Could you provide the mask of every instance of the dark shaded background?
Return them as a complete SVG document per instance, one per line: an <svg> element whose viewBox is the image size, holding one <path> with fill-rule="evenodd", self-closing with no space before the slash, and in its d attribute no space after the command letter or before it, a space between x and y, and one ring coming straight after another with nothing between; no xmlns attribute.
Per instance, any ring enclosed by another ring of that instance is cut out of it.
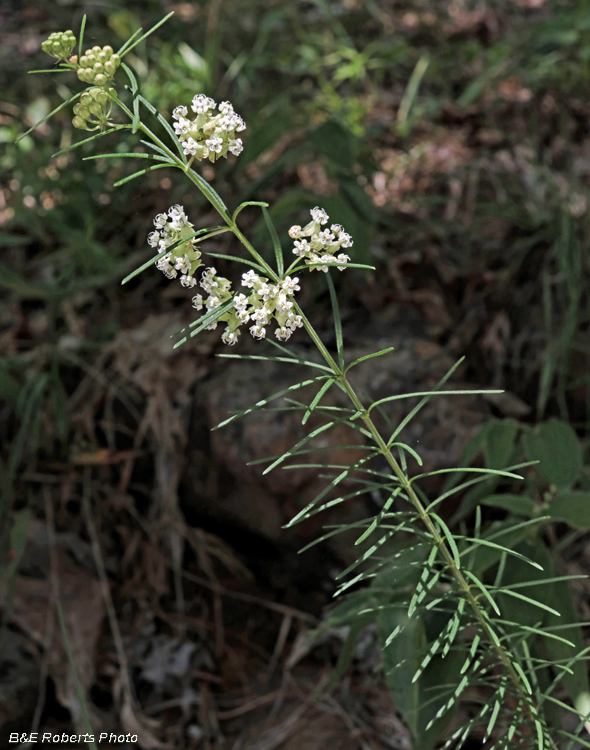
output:
<svg viewBox="0 0 590 750"><path fill-rule="evenodd" d="M231 101L247 123L241 157L199 168L232 209L244 200L267 200L286 253L291 253L286 230L318 203L354 236L354 261L376 265L376 272L346 271L337 278L347 345L359 354L394 344L396 360L368 370L358 387L384 395L433 383L462 355L461 382L506 389L505 397L436 407L413 433L432 468L455 465L468 439L491 417L513 417L531 424L554 414L570 422L584 439L588 424L588 217L590 149L590 3L586 1L412 2L257 2L4 2L0 9L0 171L0 416L2 499L3 619L0 665L0 743L14 731L84 732L80 691L88 696L89 718L96 731L139 732L142 747L215 748L410 747L375 666L379 660L370 636L337 694L318 709L304 703L339 653L338 632L311 650L304 637L330 599L333 574L350 560L350 547L334 544L295 554L322 525L286 531L281 528L313 492L318 478L305 471L264 478L245 462L291 444L299 436L297 422L273 414L210 437L209 430L233 408L243 407L295 378L281 367L234 364L213 357L225 349L214 331L173 352L170 335L191 319L190 292L151 269L122 288L119 280L150 256L146 241L155 214L181 202L197 228L216 224L215 214L179 175L161 170L115 189L112 184L138 168L128 161L83 161L90 154L137 147L135 136L108 137L52 160L51 154L84 136L72 128L69 107L16 144L16 138L80 87L74 75L26 74L49 65L40 43L54 30L77 29L87 12L86 46L110 44L116 49L139 25L146 29L172 9L176 15L125 59L137 73L143 94L166 115L199 92ZM299 300L328 345L334 345L325 280L317 274L305 277ZM261 216L247 208L240 224L262 253L272 251ZM240 252L233 241L221 238L208 246L214 252ZM52 614L62 602L65 631ZM79 692L67 660L77 664ZM301 331L292 344L308 347ZM236 274L221 260L219 273Z"/></svg>

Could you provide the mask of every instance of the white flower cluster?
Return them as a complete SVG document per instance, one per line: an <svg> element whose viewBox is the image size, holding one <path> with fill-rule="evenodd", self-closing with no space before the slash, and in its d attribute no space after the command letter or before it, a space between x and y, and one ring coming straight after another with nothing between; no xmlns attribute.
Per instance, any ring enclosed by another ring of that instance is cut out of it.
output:
<svg viewBox="0 0 590 750"><path fill-rule="evenodd" d="M197 284L194 273L201 264L201 253L196 246L196 239L192 237L164 255L157 261L156 266L170 279L175 279L180 272L180 282L184 287L191 288ZM182 206L176 205L169 209L167 213L158 214L154 220L155 230L148 237L148 245L162 252L175 243L193 234L193 226L188 220Z"/></svg>
<svg viewBox="0 0 590 750"><path fill-rule="evenodd" d="M342 248L350 248L353 243L351 236L343 230L342 225L334 224L328 229L321 229L329 220L327 213L318 206L311 210L312 221L303 228L297 225L291 227L289 231L290 237L295 240L293 253L300 258L304 259L307 265L316 264L324 264L315 267L319 271L328 272L329 266L336 263L345 264L350 261L350 257L343 253L335 254ZM344 270L345 265L338 265L340 271Z"/></svg>
<svg viewBox="0 0 590 750"><path fill-rule="evenodd" d="M246 125L242 118L234 112L233 106L227 100L219 105L219 113L215 116L212 111L217 107L216 102L203 94L198 94L193 97L191 108L196 115L193 120L188 117L188 110L186 106L179 106L174 109L172 116L175 121L174 130L182 145L185 155L195 157L200 161L204 158L208 158L213 162L222 156L227 158L228 151L237 156L243 151L242 139L236 137L236 133L244 130Z"/></svg>
<svg viewBox="0 0 590 750"><path fill-rule="evenodd" d="M240 333L239 327L249 322L254 323L249 329L254 338L263 339L266 335L266 326L275 318L279 326L275 331L275 336L282 341L287 341L295 330L303 326L302 317L294 312L294 304L289 298L295 291L299 291L298 278L287 277L277 284L269 284L267 278L259 276L253 270L242 275L242 285L253 290L248 297L242 293L233 295L235 307L218 319L228 324L222 336L222 342L231 345L237 343ZM192 298L193 305L198 311L206 307L209 312L233 297L230 291L231 282L224 278L218 276L215 267L204 271L200 285L210 295L205 301L200 294ZM217 321L207 327L212 330L217 327Z"/></svg>

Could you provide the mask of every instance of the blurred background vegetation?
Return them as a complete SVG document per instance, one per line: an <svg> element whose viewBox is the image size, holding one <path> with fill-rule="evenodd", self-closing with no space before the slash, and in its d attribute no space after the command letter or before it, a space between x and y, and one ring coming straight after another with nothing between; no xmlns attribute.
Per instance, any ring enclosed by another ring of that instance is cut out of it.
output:
<svg viewBox="0 0 590 750"><path fill-rule="evenodd" d="M179 729L149 729L173 747L224 746L222 738L254 731L247 723L234 725L242 696L263 691L250 661L273 673L289 633L285 618L319 614L330 594L309 593L323 582L289 582L302 557L286 566L286 579L278 585L257 571L257 537L202 517L180 491L184 469L175 458L207 425L190 409L194 391L213 372L217 335L207 337L180 360L170 359L169 321L190 320L190 293L149 270L122 289L119 280L151 255L145 241L155 214L178 202L198 228L216 222L210 207L175 174L159 171L114 189L112 184L137 168L127 161L82 159L101 151L131 151L138 145L131 133L102 139L52 159L54 153L85 136L72 127L69 107L17 143L18 136L81 88L74 75L27 74L49 64L39 45L52 31L78 28L87 13L85 46L111 44L116 50L140 25L146 30L172 9L175 16L125 58L138 76L143 95L169 119L172 109L198 93L231 101L247 123L241 157L199 167L231 208L246 200L266 200L287 253L289 225L306 222L308 208L319 204L354 237L354 261L376 266L374 274L350 270L338 277L345 327L388 333L401 320L411 321L423 341L455 358L466 354L465 381L507 390L506 398L488 405L487 420L515 418L530 426L554 416L572 425L581 446L577 490L590 491L588 444L590 347L588 221L590 150L590 2L586 0L405 0L223 1L171 3L160 0L105 2L7 0L1 10L0 51L0 456L4 650L17 638L31 678L16 686L7 666L2 689L9 711L0 715L0 735L36 726L83 727L78 697L54 654L66 658L55 640L72 638L74 654L96 653L80 681L90 693L92 719L117 731L122 710L114 663L153 658L158 637L177 655L192 621L190 598L200 599L201 662L195 666L200 698L184 703L156 669L132 667L138 700ZM97 537L103 547L103 583L110 581L115 612L100 612L91 636L71 635L89 602L75 592L95 581ZM243 659L237 645L224 651L223 623L239 633L248 596L279 605L262 610ZM57 570L72 613L64 631L46 615L56 589L32 590L49 568ZM301 298L320 328L329 326L327 295L319 273L307 279ZM249 209L242 214L245 232L263 252L272 252L259 214ZM590 511L581 510L582 520L559 549L565 554L572 543L583 561ZM160 359L141 360L140 349L156 341ZM145 655L128 652L138 633L146 635ZM374 730L385 737L404 732L400 723ZM96 540L89 531L90 498L95 505ZM233 581L235 598L224 599L225 621L221 615L221 597ZM588 609L586 590L576 591L579 611ZM204 436L199 449L206 464L212 448ZM202 493L216 496L207 479L201 471ZM227 253L233 246L223 239L213 249ZM69 563L53 559L62 547ZM125 636L118 645L114 618ZM216 689L231 701L216 703ZM329 649L316 661L330 664ZM48 520L50 542L41 541Z"/></svg>

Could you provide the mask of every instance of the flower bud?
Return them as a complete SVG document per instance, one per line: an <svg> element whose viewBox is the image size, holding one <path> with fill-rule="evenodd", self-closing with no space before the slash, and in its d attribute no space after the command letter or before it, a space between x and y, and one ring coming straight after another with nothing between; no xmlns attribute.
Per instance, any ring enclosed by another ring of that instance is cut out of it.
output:
<svg viewBox="0 0 590 750"><path fill-rule="evenodd" d="M105 55L106 55L109 60L113 54L113 48L109 45L105 45L102 50Z"/></svg>
<svg viewBox="0 0 590 750"><path fill-rule="evenodd" d="M110 61L114 64L116 68L118 68L121 62L120 57L118 54L112 54L110 58Z"/></svg>
<svg viewBox="0 0 590 750"><path fill-rule="evenodd" d="M77 65L78 61L78 56L76 55L74 55L69 58L68 62L74 65Z"/></svg>
<svg viewBox="0 0 590 750"><path fill-rule="evenodd" d="M92 48L92 52L97 54L98 53L101 51L101 47L99 46L95 46Z"/></svg>
<svg viewBox="0 0 590 750"><path fill-rule="evenodd" d="M101 105L95 102L91 104L88 108L90 113L98 117L98 116L102 114L103 109Z"/></svg>
<svg viewBox="0 0 590 750"><path fill-rule="evenodd" d="M100 63L104 63L108 60L108 56L105 53L103 48L99 54L98 52L97 58Z"/></svg>
<svg viewBox="0 0 590 750"><path fill-rule="evenodd" d="M79 111L75 113L75 114L84 119L88 119L90 116L92 110L88 107L80 106Z"/></svg>
<svg viewBox="0 0 590 750"><path fill-rule="evenodd" d="M109 60L104 63L104 70L106 74L110 77L112 77L116 71L116 67L113 62Z"/></svg>
<svg viewBox="0 0 590 750"><path fill-rule="evenodd" d="M98 62L93 65L93 70L95 74L102 73L104 72L104 67L102 63Z"/></svg>
<svg viewBox="0 0 590 750"><path fill-rule="evenodd" d="M94 78L94 83L98 86L103 86L107 84L108 80L106 76L102 73L98 73Z"/></svg>
<svg viewBox="0 0 590 750"><path fill-rule="evenodd" d="M73 126L79 129L87 129L87 125L86 121L82 118L78 116L75 116L72 122Z"/></svg>
<svg viewBox="0 0 590 750"><path fill-rule="evenodd" d="M80 59L80 65L83 67L88 67L89 62L88 57L87 55L82 55Z"/></svg>

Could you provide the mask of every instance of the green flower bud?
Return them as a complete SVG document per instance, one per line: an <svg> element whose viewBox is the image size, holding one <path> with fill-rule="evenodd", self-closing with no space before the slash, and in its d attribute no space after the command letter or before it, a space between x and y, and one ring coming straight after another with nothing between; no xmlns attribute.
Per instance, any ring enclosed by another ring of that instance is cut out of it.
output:
<svg viewBox="0 0 590 750"><path fill-rule="evenodd" d="M103 109L100 104L99 104L95 102L88 106L89 112L89 113L94 115L97 116L101 115Z"/></svg>
<svg viewBox="0 0 590 750"><path fill-rule="evenodd" d="M85 120L78 116L74 116L72 123L76 128L81 129L87 129L87 125Z"/></svg>
<svg viewBox="0 0 590 750"><path fill-rule="evenodd" d="M80 100L80 104L83 106L88 106L93 100L93 98L90 92L86 91L81 95Z"/></svg>
<svg viewBox="0 0 590 750"><path fill-rule="evenodd" d="M108 96L106 92L102 89L92 89L94 99L99 105L104 106L108 100Z"/></svg>
<svg viewBox="0 0 590 750"><path fill-rule="evenodd" d="M103 49L99 54L98 52L97 58L100 63L104 63L108 60L108 56L105 53Z"/></svg>
<svg viewBox="0 0 590 750"><path fill-rule="evenodd" d="M76 40L72 32L54 32L40 45L43 51L59 60L67 58L70 54L75 45Z"/></svg>
<svg viewBox="0 0 590 750"><path fill-rule="evenodd" d="M91 111L90 107L81 106L79 110L76 114L81 118L85 119L85 120L89 119L91 112Z"/></svg>
<svg viewBox="0 0 590 750"><path fill-rule="evenodd" d="M92 49L88 49L85 51L85 55L87 56L90 56L92 53Z"/></svg>
<svg viewBox="0 0 590 750"><path fill-rule="evenodd" d="M104 63L104 70L109 77L111 77L115 74L116 70L116 67L114 63L110 60Z"/></svg>
<svg viewBox="0 0 590 750"><path fill-rule="evenodd" d="M118 68L121 62L120 57L118 54L113 54L110 59L111 62Z"/></svg>
<svg viewBox="0 0 590 750"><path fill-rule="evenodd" d="M79 115L79 112L81 108L81 104L79 103L78 103L74 105L73 110L74 115Z"/></svg>
<svg viewBox="0 0 590 750"><path fill-rule="evenodd" d="M110 59L113 54L113 49L110 45L106 45L103 48L103 52L108 56L106 57Z"/></svg>
<svg viewBox="0 0 590 750"><path fill-rule="evenodd" d="M103 86L107 84L108 80L106 76L102 73L98 73L98 74L94 76L94 83L98 86Z"/></svg>
<svg viewBox="0 0 590 750"><path fill-rule="evenodd" d="M104 67L102 63L98 62L93 65L93 70L95 74L98 73L103 73L104 71Z"/></svg>
<svg viewBox="0 0 590 750"><path fill-rule="evenodd" d="M81 67L88 67L88 56L86 55L81 56L79 63L80 62Z"/></svg>
<svg viewBox="0 0 590 750"><path fill-rule="evenodd" d="M92 48L92 52L95 53L99 53L101 51L101 47L99 46L95 46Z"/></svg>
<svg viewBox="0 0 590 750"><path fill-rule="evenodd" d="M78 77L81 81L85 81L85 69L83 68L79 68L77 71L77 75Z"/></svg>

